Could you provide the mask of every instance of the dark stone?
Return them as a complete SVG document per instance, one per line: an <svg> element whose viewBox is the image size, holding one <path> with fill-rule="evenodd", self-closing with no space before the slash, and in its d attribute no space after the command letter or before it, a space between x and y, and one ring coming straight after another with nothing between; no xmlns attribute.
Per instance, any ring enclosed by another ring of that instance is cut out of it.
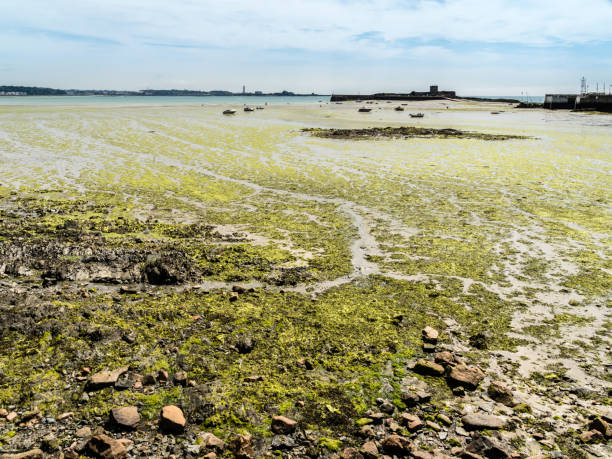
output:
<svg viewBox="0 0 612 459"><path fill-rule="evenodd" d="M477 334L470 336L469 341L470 345L475 348L477 349L484 350L488 349L488 337L483 333L477 333Z"/></svg>
<svg viewBox="0 0 612 459"><path fill-rule="evenodd" d="M484 456L490 459L510 459L511 457L510 453L501 445L495 441L480 434L475 434L472 441L467 445L466 450L467 452L474 453Z"/></svg>
<svg viewBox="0 0 612 459"><path fill-rule="evenodd" d="M245 354L249 353L254 349L255 345L254 341L249 337L243 337L236 343L236 347L241 354Z"/></svg>

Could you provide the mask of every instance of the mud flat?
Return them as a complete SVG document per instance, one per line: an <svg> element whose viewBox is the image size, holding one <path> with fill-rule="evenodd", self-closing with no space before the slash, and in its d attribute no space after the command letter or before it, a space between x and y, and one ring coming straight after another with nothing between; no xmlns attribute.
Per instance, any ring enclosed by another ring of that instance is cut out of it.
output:
<svg viewBox="0 0 612 459"><path fill-rule="evenodd" d="M30 452L28 457L60 456L153 457L321 457L610 457L612 235L610 231L612 137L606 116L510 109L491 117L491 104L445 101L408 104L427 115L413 127L406 127L407 116L382 103L365 120L353 103L268 106L264 111L227 118L217 106L120 107L88 106L0 107L0 455Z"/></svg>

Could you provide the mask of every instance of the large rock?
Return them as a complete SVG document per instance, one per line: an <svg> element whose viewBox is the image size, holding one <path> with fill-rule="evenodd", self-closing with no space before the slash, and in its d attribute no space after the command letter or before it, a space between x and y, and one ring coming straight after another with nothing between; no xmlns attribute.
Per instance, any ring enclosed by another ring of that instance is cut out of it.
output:
<svg viewBox="0 0 612 459"><path fill-rule="evenodd" d="M208 432L199 435L199 437L202 441L201 443L202 447L210 449L214 449L220 451L225 449L226 443L222 440L217 437L212 433Z"/></svg>
<svg viewBox="0 0 612 459"><path fill-rule="evenodd" d="M187 261L174 258L169 256L165 256L148 262L145 265L143 274L146 281L151 284L156 285L172 285L184 283L188 278L190 274L190 268Z"/></svg>
<svg viewBox="0 0 612 459"><path fill-rule="evenodd" d="M87 386L87 390L98 390L103 388L112 386L116 383L120 376L128 371L128 367L126 366L118 369L112 370L107 370L97 373L93 374L88 382Z"/></svg>
<svg viewBox="0 0 612 459"><path fill-rule="evenodd" d="M43 451L37 448L38 449L33 449L25 452L12 454L1 454L0 459L43 459L44 455L43 456Z"/></svg>
<svg viewBox="0 0 612 459"><path fill-rule="evenodd" d="M404 403L409 407L415 406L419 404L428 403L431 399L431 394L429 391L420 389L414 389L413 391L406 389L401 393L401 398Z"/></svg>
<svg viewBox="0 0 612 459"><path fill-rule="evenodd" d="M249 435L237 435L230 443L230 448L234 454L236 459L253 459L255 456L253 445L252 437Z"/></svg>
<svg viewBox="0 0 612 459"><path fill-rule="evenodd" d="M401 418L401 422L410 432L414 432L422 428L423 424L421 420L418 416L408 413L402 413Z"/></svg>
<svg viewBox="0 0 612 459"><path fill-rule="evenodd" d="M385 453L392 455L396 455L401 457L406 456L409 454L412 448L412 442L407 438L396 434L392 434L383 439L382 444L383 449Z"/></svg>
<svg viewBox="0 0 612 459"><path fill-rule="evenodd" d="M94 457L102 459L122 459L127 457L127 452L125 447L121 442L103 434L92 437L87 444L87 449Z"/></svg>
<svg viewBox="0 0 612 459"><path fill-rule="evenodd" d="M118 427L124 429L132 429L136 428L140 421L140 415L136 406L129 406L128 407L114 408L111 411L111 419L114 424Z"/></svg>
<svg viewBox="0 0 612 459"><path fill-rule="evenodd" d="M429 326L426 326L422 331L422 336L424 341L430 343L436 343L438 339L439 335L438 331Z"/></svg>
<svg viewBox="0 0 612 459"><path fill-rule="evenodd" d="M173 405L169 405L162 408L160 416L160 427L163 431L176 434L184 431L186 424L186 420L181 409L178 407Z"/></svg>
<svg viewBox="0 0 612 459"><path fill-rule="evenodd" d="M341 454L341 459L363 459L363 456L360 451L356 448L352 447L348 447L343 450Z"/></svg>
<svg viewBox="0 0 612 459"><path fill-rule="evenodd" d="M598 431L607 438L612 438L612 428L609 423L601 418L595 418L589 425L589 429Z"/></svg>
<svg viewBox="0 0 612 459"><path fill-rule="evenodd" d="M419 374L433 376L443 376L445 371L444 367L434 362L423 359L419 359L414 366L413 371Z"/></svg>
<svg viewBox="0 0 612 459"><path fill-rule="evenodd" d="M493 381L489 386L487 392L490 397L494 400L507 406L512 406L515 404L512 391L508 388L500 381Z"/></svg>
<svg viewBox="0 0 612 459"><path fill-rule="evenodd" d="M472 413L462 417L462 421L464 425L467 430L493 430L502 429L506 425L506 421L503 419L495 416L484 414L476 413Z"/></svg>
<svg viewBox="0 0 612 459"><path fill-rule="evenodd" d="M284 434L284 435L293 433L295 431L297 423L296 421L283 416L273 416L272 421L271 428L274 433L279 434Z"/></svg>
<svg viewBox="0 0 612 459"><path fill-rule="evenodd" d="M373 459L377 458L379 454L378 449L376 445L373 441L369 441L365 443L364 443L361 448L361 452L366 459Z"/></svg>
<svg viewBox="0 0 612 459"><path fill-rule="evenodd" d="M442 352L435 353L433 357L434 357L435 362L446 367L454 365L463 363L462 359L452 353L448 351L440 351Z"/></svg>
<svg viewBox="0 0 612 459"><path fill-rule="evenodd" d="M486 457L492 459L509 459L512 457L507 448L496 441L481 434L477 433L473 437L472 441L466 447L465 451L472 454Z"/></svg>
<svg viewBox="0 0 612 459"><path fill-rule="evenodd" d="M454 386L461 386L467 389L475 390L479 384L485 377L484 373L476 366L463 365L454 366L448 376L448 383Z"/></svg>
<svg viewBox="0 0 612 459"><path fill-rule="evenodd" d="M582 442L587 443L595 443L602 442L604 441L604 437L602 433L597 430L592 430L583 432L580 434L580 438Z"/></svg>

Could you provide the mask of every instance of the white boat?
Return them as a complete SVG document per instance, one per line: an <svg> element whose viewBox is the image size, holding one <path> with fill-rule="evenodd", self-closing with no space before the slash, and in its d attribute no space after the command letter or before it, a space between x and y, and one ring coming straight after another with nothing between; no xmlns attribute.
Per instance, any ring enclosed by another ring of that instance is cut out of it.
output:
<svg viewBox="0 0 612 459"><path fill-rule="evenodd" d="M224 110L223 113L225 115L231 115L236 114L236 110L232 109L226 109L228 110Z"/></svg>

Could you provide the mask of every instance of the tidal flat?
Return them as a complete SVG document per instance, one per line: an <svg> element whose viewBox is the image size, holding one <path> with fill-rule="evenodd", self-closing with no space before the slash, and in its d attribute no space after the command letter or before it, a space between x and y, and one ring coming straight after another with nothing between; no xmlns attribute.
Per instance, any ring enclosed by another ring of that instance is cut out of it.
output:
<svg viewBox="0 0 612 459"><path fill-rule="evenodd" d="M612 118L608 115L516 109L504 104L440 101L408 104L406 112L395 112L392 104L374 103L372 113L357 113L358 104L273 104L255 112L223 116L221 106L0 105L0 410L0 453L15 453L38 448L51 457L93 454L88 442L93 434L124 440L127 457L203 457L213 451L219 457L375 457L384 454L400 457L487 456L601 457L612 454L609 433L595 427L612 422L612 230ZM480 135L395 138L329 138L306 131L398 128L407 126L428 130L455 129ZM176 404L187 418L182 433L160 428L160 409ZM131 427L113 422L111 409L135 405L141 418ZM94 375L115 369L118 377L104 385L93 385ZM452 373L466 366L477 381L458 384ZM296 421L271 430L279 416ZM440 332L436 340L422 333L426 326ZM474 425L474 417L501 422ZM424 119L410 119L408 112L424 112ZM501 386L511 397L499 397Z"/></svg>

